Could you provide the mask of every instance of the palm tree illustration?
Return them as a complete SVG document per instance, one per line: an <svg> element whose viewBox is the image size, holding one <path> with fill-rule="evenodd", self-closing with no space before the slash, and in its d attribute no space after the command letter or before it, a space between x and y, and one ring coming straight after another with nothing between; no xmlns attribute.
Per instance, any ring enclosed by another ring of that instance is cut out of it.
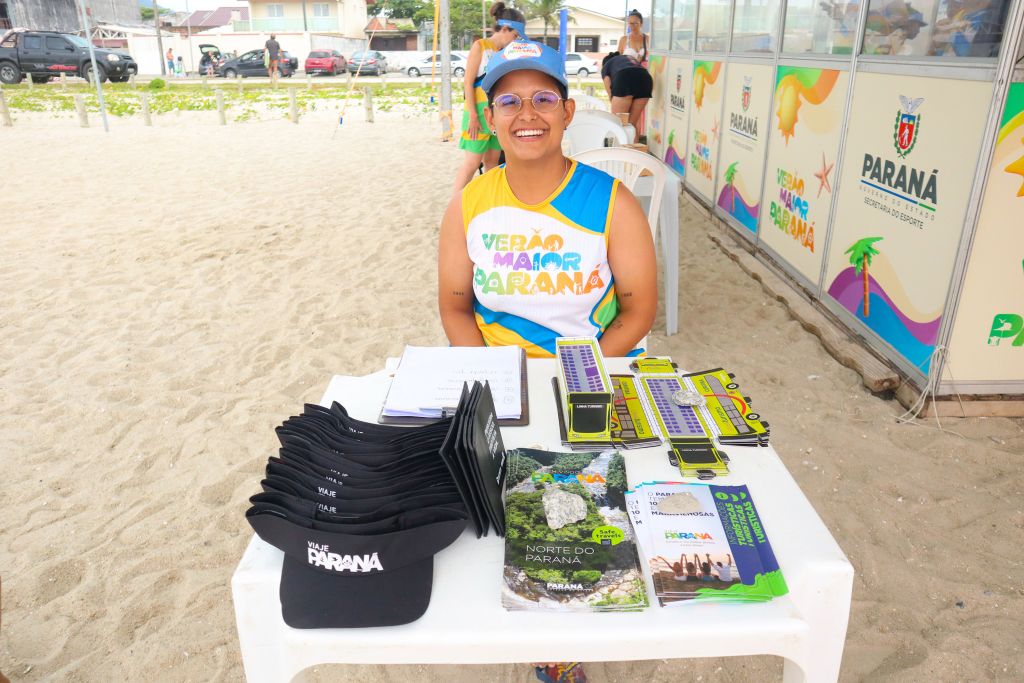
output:
<svg viewBox="0 0 1024 683"><path fill-rule="evenodd" d="M731 206L730 213L735 213L735 205L736 193L734 184L734 180L737 170L738 162L732 162L727 169L724 178L728 185L731 191Z"/></svg>
<svg viewBox="0 0 1024 683"><path fill-rule="evenodd" d="M878 237L868 237L858 240L843 253L850 254L850 262L855 268L855 272L862 275L864 285L863 312L865 319L869 314L869 268L873 256L880 254L872 245L884 238Z"/></svg>

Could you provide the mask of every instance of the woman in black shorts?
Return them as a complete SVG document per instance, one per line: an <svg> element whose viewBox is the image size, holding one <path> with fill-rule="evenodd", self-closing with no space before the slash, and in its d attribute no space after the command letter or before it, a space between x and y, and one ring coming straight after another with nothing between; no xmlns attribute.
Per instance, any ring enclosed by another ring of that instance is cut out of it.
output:
<svg viewBox="0 0 1024 683"><path fill-rule="evenodd" d="M635 57L612 52L603 59L602 77L611 101L611 113L628 113L630 123L637 129L647 101L652 97L653 83L651 75Z"/></svg>

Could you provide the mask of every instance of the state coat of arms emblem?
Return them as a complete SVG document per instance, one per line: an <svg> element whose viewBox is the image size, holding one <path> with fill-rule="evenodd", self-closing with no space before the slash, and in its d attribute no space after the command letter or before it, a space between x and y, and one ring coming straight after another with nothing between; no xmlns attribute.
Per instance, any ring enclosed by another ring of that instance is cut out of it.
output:
<svg viewBox="0 0 1024 683"><path fill-rule="evenodd" d="M909 155L915 145L920 128L921 115L915 113L924 101L924 98L911 99L900 94L901 109L898 111L894 131L894 142L896 150L900 157L904 158Z"/></svg>

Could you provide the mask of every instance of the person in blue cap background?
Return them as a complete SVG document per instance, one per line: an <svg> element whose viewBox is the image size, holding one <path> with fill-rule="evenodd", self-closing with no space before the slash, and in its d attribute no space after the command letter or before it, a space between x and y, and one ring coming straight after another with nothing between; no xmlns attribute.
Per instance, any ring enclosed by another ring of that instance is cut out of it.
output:
<svg viewBox="0 0 1024 683"><path fill-rule="evenodd" d="M871 7L866 18L864 53L873 54L902 55L906 56L915 54L914 47L909 43L916 39L920 33L921 28L928 25L922 14L909 3L902 0L894 0L881 7ZM922 55L926 53L922 50L916 53Z"/></svg>
<svg viewBox="0 0 1024 683"><path fill-rule="evenodd" d="M465 150L464 161L457 174L454 188L457 193L469 182L482 163L485 171L497 165L501 149L496 137L483 120L483 111L487 105L486 96L480 86L491 57L517 38L525 37L525 18L521 11L506 6L504 2L499 2L493 4L489 13L496 19L493 35L476 40L469 51L464 77L464 106L459 143L459 148Z"/></svg>
<svg viewBox="0 0 1024 683"><path fill-rule="evenodd" d="M642 354L638 345L653 325L657 302L655 253L649 224L635 196L608 174L563 156L562 137L575 112L575 101L567 99L568 85L559 53L549 47L530 41L515 41L492 58L481 86L487 95L486 123L494 130L505 153L506 163L475 179L452 198L442 222L439 249L439 313L449 341L454 346L522 346L530 357L554 357L556 339L561 336L598 337L604 356L617 357Z"/></svg>

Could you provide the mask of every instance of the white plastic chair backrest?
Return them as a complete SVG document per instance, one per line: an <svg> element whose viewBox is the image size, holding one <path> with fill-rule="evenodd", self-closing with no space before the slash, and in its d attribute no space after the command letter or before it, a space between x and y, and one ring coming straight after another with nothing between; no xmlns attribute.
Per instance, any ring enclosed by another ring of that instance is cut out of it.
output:
<svg viewBox="0 0 1024 683"><path fill-rule="evenodd" d="M607 102L603 101L596 97L575 90L570 92L569 97L576 102L576 112L587 110L602 110L607 106Z"/></svg>
<svg viewBox="0 0 1024 683"><path fill-rule="evenodd" d="M602 108L585 109L584 117L591 117L607 121L617 125L622 126L620 118L616 115L606 110L602 106Z"/></svg>
<svg viewBox="0 0 1024 683"><path fill-rule="evenodd" d="M653 240L657 240L657 228L660 209L666 178L666 167L654 157L638 150L620 147L585 150L572 156L576 161L602 170L619 180L633 193L642 172L646 170L650 172L652 183L652 190L647 216ZM649 351L648 334L638 342L638 346Z"/></svg>
<svg viewBox="0 0 1024 683"><path fill-rule="evenodd" d="M566 130L565 137L569 143L569 155L590 149L603 148L607 137L612 137L616 145L622 145L627 144L628 140L627 134L619 121L613 115L597 110L576 111L573 121ZM605 114L612 119L606 118Z"/></svg>
<svg viewBox="0 0 1024 683"><path fill-rule="evenodd" d="M666 177L666 167L654 157L638 150L621 147L601 148L580 151L572 155L575 160L602 170L622 182L635 195L635 188L642 172L646 170L650 172L652 183L652 190L647 216L653 239L657 240L657 226Z"/></svg>

